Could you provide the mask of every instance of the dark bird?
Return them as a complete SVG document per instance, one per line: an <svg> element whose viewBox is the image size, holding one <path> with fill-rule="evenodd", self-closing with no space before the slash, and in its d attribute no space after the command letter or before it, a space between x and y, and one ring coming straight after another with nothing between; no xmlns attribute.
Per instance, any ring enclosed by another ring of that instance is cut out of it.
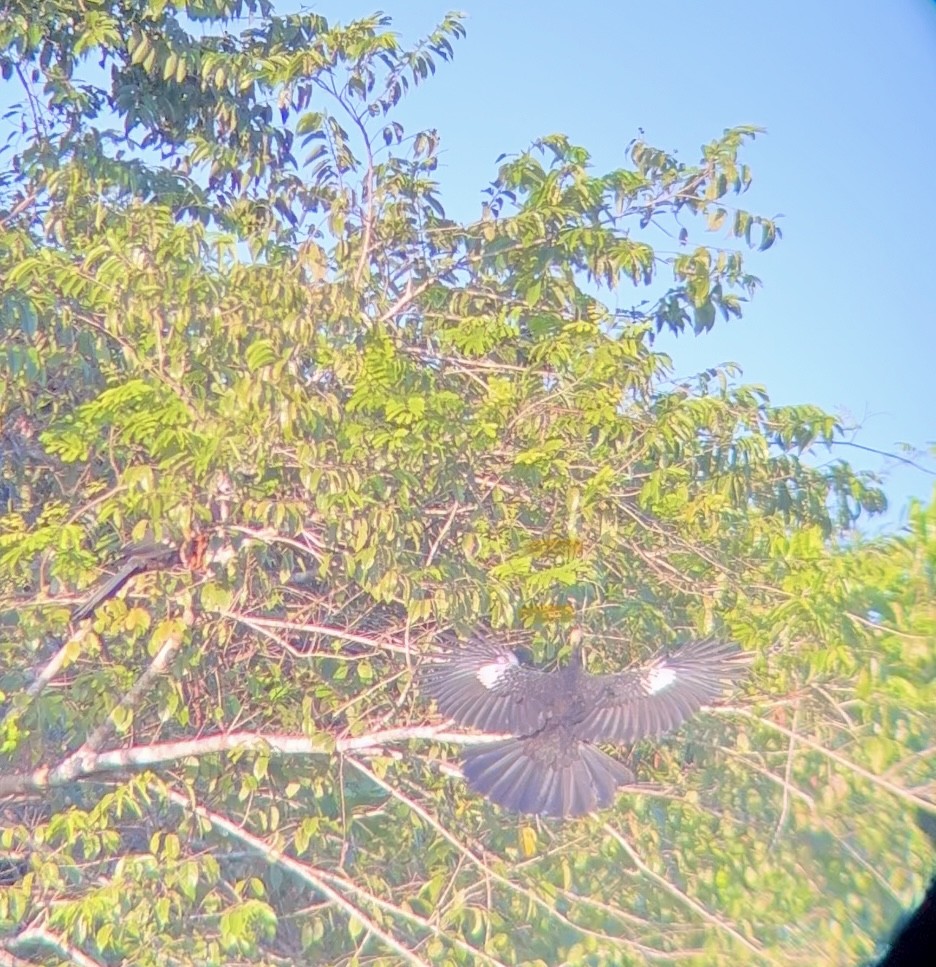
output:
<svg viewBox="0 0 936 967"><path fill-rule="evenodd" d="M743 674L742 655L734 645L708 640L689 644L673 655L660 655L644 664L616 674L593 675L584 671L580 649L574 647L569 664L550 673L524 664L510 647L476 638L463 648L442 653L422 673L422 689L436 702L440 712L460 724L493 734L506 733L515 737L468 749L463 756L463 771L470 788L512 811L562 817L579 816L612 804L618 787L635 781L632 771L594 746L595 742L629 743L677 728L700 708L722 695L725 684Z"/></svg>
<svg viewBox="0 0 936 967"><path fill-rule="evenodd" d="M205 544L204 535L197 536L184 544L181 549L176 545L149 541L128 545L122 549L119 560L120 565L116 573L93 592L86 601L72 612L72 621L80 621L89 616L105 601L112 597L135 575L143 572L169 568L182 564L199 568L204 558Z"/></svg>

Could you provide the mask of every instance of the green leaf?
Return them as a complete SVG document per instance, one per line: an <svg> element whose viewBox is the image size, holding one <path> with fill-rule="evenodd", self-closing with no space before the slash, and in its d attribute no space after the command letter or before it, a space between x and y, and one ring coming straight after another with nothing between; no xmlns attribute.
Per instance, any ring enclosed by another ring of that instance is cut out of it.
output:
<svg viewBox="0 0 936 967"><path fill-rule="evenodd" d="M265 366L271 365L276 359L274 348L271 340L265 338L254 341L246 348L245 355L245 359L248 369L252 373Z"/></svg>

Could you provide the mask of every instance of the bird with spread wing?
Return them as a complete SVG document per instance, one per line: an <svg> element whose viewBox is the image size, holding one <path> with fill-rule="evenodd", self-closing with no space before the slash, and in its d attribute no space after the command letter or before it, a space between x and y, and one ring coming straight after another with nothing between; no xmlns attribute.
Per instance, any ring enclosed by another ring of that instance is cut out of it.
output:
<svg viewBox="0 0 936 967"><path fill-rule="evenodd" d="M459 724L491 734L505 734L512 737L468 749L463 756L463 771L470 788L502 806L517 812L563 817L580 816L612 804L618 787L635 782L630 769L595 746L595 742L630 743L676 729L703 706L721 697L728 683L742 676L744 657L734 645L708 640L690 643L671 655L662 654L645 663L615 674L590 674L584 670L580 648L574 646L569 664L555 671L545 671L522 663L513 648L478 637L463 647L439 653L421 672L422 690L437 703L439 711Z"/></svg>

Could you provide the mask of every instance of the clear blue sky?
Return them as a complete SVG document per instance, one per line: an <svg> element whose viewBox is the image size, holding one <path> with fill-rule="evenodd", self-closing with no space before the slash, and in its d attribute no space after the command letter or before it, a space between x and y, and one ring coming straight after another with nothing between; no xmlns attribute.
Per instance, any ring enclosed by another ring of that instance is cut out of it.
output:
<svg viewBox="0 0 936 967"><path fill-rule="evenodd" d="M700 146L735 124L756 124L768 129L745 153L756 180L744 203L767 216L782 213L783 241L748 263L765 284L741 320L719 325L705 337L662 337L656 345L672 355L680 375L730 360L743 366L745 381L765 384L774 403L814 402L862 427L856 442L889 452L902 441L923 449L936 440L936 260L932 254L936 226L936 5L928 0L823 0L755 3L750 0L597 0L518 2L463 0L468 37L455 45L455 60L403 102L400 118L409 130L435 126L442 136L442 194L450 216L468 218L478 215L481 191L495 174L498 154L523 150L537 136L561 131L590 150L599 170L624 165L626 144L642 127L649 142L695 162ZM887 471L888 526L898 525L909 497L931 498L935 477L851 448L836 448L834 453L863 468ZM408 42L425 35L453 5L443 0L386 0L378 6L392 16L395 30ZM373 12L377 3L321 0L303 7L342 21ZM925 455L917 461L936 471L936 460ZM279 2L279 12L299 5Z"/></svg>

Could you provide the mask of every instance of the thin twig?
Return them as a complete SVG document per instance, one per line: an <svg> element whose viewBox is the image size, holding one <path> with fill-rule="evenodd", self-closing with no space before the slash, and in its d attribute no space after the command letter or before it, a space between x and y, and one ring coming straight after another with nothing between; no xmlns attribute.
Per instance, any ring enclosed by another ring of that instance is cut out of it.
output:
<svg viewBox="0 0 936 967"><path fill-rule="evenodd" d="M931 476L936 476L936 471L928 468L910 459L895 453L860 444L853 441L839 440L830 440L829 445L852 447L857 449L900 462Z"/></svg>
<svg viewBox="0 0 936 967"><path fill-rule="evenodd" d="M705 922L726 933L754 954L773 963L773 959L757 944L750 941L731 926L712 913L700 903L684 893L662 876L651 869L617 830L609 824L604 824L604 829L620 846L639 870L662 889L697 913Z"/></svg>
<svg viewBox="0 0 936 967"><path fill-rule="evenodd" d="M342 629L322 625L293 622L275 619L271 619L229 611L221 611L222 616L244 624L257 630L261 628L267 628L321 635L365 646L374 649L381 649L406 655L406 647L391 642L354 634ZM297 654L311 655L315 652L297 652ZM342 657L329 653L328 657Z"/></svg>
<svg viewBox="0 0 936 967"><path fill-rule="evenodd" d="M459 502L457 500L453 502L451 510L440 532L431 546L423 568L428 568L431 564L435 556L442 541L450 529L457 513L460 508Z"/></svg>
<svg viewBox="0 0 936 967"><path fill-rule="evenodd" d="M763 726L787 736L795 738L797 742L810 748L857 775L861 776L873 784L914 805L931 815L936 815L936 803L923 798L875 774L802 734L796 735L785 727L741 708L733 706L731 707L711 707L708 712L715 714L740 715Z"/></svg>
<svg viewBox="0 0 936 967"><path fill-rule="evenodd" d="M776 844L789 812L789 790L791 786L792 768L793 767L800 702L797 701L793 709L793 716L791 734L788 747L786 765L784 777L781 814L778 818L775 830L768 847L768 851L772 850Z"/></svg>
<svg viewBox="0 0 936 967"><path fill-rule="evenodd" d="M364 911L327 883L319 871L286 855L282 851L250 833L241 826L193 801L187 796L164 787L155 787L183 810L191 811L257 852L272 864L283 868L324 895L344 911L348 916L359 919L371 933L402 958L406 963L420 967L431 966L393 936L384 930Z"/></svg>
<svg viewBox="0 0 936 967"><path fill-rule="evenodd" d="M624 938L600 934L576 923L557 910L554 904L549 903L534 892L514 882L495 871L458 840L435 819L418 803L401 792L353 757L348 757L347 761L364 775L394 798L403 803L430 826L488 879L497 883L528 901L580 935L596 937L606 942L639 950L639 946Z"/></svg>

